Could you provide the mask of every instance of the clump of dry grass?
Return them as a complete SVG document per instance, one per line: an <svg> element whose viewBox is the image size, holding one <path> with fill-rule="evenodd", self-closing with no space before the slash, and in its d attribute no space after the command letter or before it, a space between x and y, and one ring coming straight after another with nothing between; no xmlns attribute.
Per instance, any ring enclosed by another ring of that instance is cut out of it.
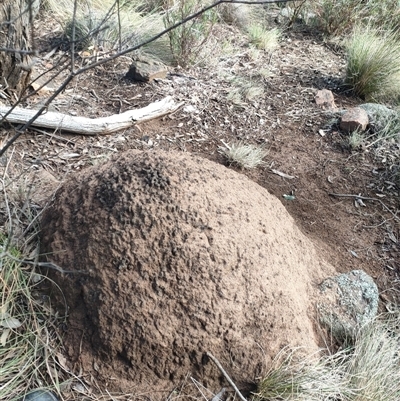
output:
<svg viewBox="0 0 400 401"><path fill-rule="evenodd" d="M265 164L264 159L268 153L265 149L259 146L244 144L243 142L239 142L228 145L229 144L223 144L226 146L220 148L220 152L226 157L229 164L236 165L241 168L246 169L252 169Z"/></svg>
<svg viewBox="0 0 400 401"><path fill-rule="evenodd" d="M52 326L57 319L49 303L38 293L38 286L45 278L32 270L32 266L22 262L24 255L16 248L12 246L8 237L0 235L0 292L1 296L0 317L0 399L4 401L15 399L36 387L59 387L60 381L57 357L57 342Z"/></svg>
<svg viewBox="0 0 400 401"><path fill-rule="evenodd" d="M306 357L300 354L296 355L296 351L284 350L276 359L271 368L260 382L256 396L256 400L291 400L318 401L333 400L354 401L371 400L396 401L400 399L400 356L398 349L400 342L400 316L387 315L376 319L359 329L353 344L333 354L317 355Z"/></svg>
<svg viewBox="0 0 400 401"><path fill-rule="evenodd" d="M256 23L247 26L247 32L249 39L250 43L260 50L271 51L275 49L278 45L281 35L281 31L276 28L270 29L266 29L263 25Z"/></svg>
<svg viewBox="0 0 400 401"><path fill-rule="evenodd" d="M50 388L60 393L61 382L65 379L65 369L59 364L59 340L53 328L57 324L59 318L52 308L48 297L44 295L40 289L48 280L34 268L38 255L37 241L38 229L38 215L29 202L29 186L23 173L15 180L7 174L8 165L1 169L3 174L0 178L0 203L4 206L0 215L0 332L0 400L5 401L17 400L34 388Z"/></svg>
<svg viewBox="0 0 400 401"><path fill-rule="evenodd" d="M341 370L335 367L335 363L341 365L343 355L339 354L322 358L320 355L303 356L304 350L300 349L291 350L285 349L278 354L264 378L260 381L256 395L255 400L259 401L274 400L290 400L319 401L331 399L339 400L343 400L350 394L344 382L344 378Z"/></svg>

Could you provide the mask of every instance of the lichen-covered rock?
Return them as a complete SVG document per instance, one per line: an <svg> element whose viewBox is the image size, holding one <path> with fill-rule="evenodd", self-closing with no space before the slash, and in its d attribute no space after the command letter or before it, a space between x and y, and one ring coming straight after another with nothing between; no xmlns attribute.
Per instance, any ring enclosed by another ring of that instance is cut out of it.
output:
<svg viewBox="0 0 400 401"><path fill-rule="evenodd" d="M69 319L64 344L71 361L78 361L84 373L92 375L115 390L125 390L133 386L137 389L168 390L185 380L188 374L215 389L220 388L221 373L207 360L207 350L217 357L237 382L252 381L261 373L265 364L285 346L303 346L314 353L318 348L318 337L314 331L315 311L314 302L319 291L315 284L335 271L318 256L311 242L303 235L279 200L245 176L205 159L181 152L150 151L146 152L129 151L104 164L72 177L56 193L54 202L44 213L42 223L42 254L66 270L75 271L61 276L54 270L51 275L63 290L69 309Z"/></svg>
<svg viewBox="0 0 400 401"><path fill-rule="evenodd" d="M377 312L379 295L377 286L371 277L361 270L355 270L348 273L335 276L324 280L320 287L322 296L318 304L319 317L322 324L329 329L333 336L339 340L344 340L353 338L358 328L368 323L376 316Z"/></svg>

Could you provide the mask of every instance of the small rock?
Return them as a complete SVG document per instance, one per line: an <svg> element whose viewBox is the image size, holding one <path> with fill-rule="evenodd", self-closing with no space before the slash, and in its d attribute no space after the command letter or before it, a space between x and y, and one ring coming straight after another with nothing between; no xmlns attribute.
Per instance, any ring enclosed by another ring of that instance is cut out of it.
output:
<svg viewBox="0 0 400 401"><path fill-rule="evenodd" d="M20 399L20 401L59 401L59 399L52 391L39 389L40 390L35 390L27 394Z"/></svg>
<svg viewBox="0 0 400 401"><path fill-rule="evenodd" d="M315 101L318 106L325 110L337 110L337 106L335 105L333 93L329 90L325 89L321 90L318 90L317 94L315 96Z"/></svg>
<svg viewBox="0 0 400 401"><path fill-rule="evenodd" d="M365 131L368 125L369 121L368 114L363 108L359 107L355 107L348 110L342 115L340 125L341 129L347 132L352 132L356 130Z"/></svg>
<svg viewBox="0 0 400 401"><path fill-rule="evenodd" d="M354 270L348 273L335 276L327 279L320 285L321 295L320 301L317 306L321 323L328 329L336 339L343 340L353 338L358 328L368 323L376 316L377 312L379 295L378 289L372 278L363 271L359 270Z"/></svg>
<svg viewBox="0 0 400 401"><path fill-rule="evenodd" d="M165 79L168 71L164 65L156 62L149 59L143 60L137 60L133 62L129 70L125 76L125 78L130 79L136 81L146 82L150 82L155 79Z"/></svg>

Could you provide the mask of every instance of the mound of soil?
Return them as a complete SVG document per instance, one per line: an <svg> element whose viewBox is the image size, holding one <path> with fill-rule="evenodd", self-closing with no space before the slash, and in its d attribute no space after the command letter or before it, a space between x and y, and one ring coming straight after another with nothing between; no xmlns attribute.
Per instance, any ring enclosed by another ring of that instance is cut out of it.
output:
<svg viewBox="0 0 400 401"><path fill-rule="evenodd" d="M126 390L131 387L152 390L170 389L189 375L216 389L224 379L206 356L207 351L213 353L237 382L253 381L282 347L303 345L314 352L319 344L314 330L315 310L313 301L317 295L317 284L333 273L333 269L318 256L312 244L300 231L279 200L245 176L202 158L179 152L145 152L129 151L99 167L93 167L71 178L59 189L51 206L45 211L42 222L42 253L49 255L48 259L65 269L75 271L61 275L52 269L53 277L62 289L69 308L69 321L65 337L65 345L70 358L79 364L85 373L91 373L113 390Z"/></svg>

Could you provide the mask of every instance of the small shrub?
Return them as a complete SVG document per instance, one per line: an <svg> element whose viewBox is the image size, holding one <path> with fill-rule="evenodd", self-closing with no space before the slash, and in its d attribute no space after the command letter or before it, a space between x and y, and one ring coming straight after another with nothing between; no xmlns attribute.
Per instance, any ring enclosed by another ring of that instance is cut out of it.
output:
<svg viewBox="0 0 400 401"><path fill-rule="evenodd" d="M393 33L382 33L376 29L370 27L364 28L358 27L354 32L347 44L347 53L346 84L353 90L355 94L365 99L386 100L392 100L400 97L400 43Z"/></svg>
<svg viewBox="0 0 400 401"><path fill-rule="evenodd" d="M170 49L176 64L184 67L194 63L211 34L213 26L217 20L216 10L212 9L204 13L169 32ZM172 26L200 9L201 4L194 0L178 0L176 4L171 8L167 9L165 13L164 20L166 27Z"/></svg>
<svg viewBox="0 0 400 401"><path fill-rule="evenodd" d="M220 4L218 9L219 13L219 19L224 23L231 25L235 25L241 29L245 29L249 25L252 20L258 19L263 10L262 7L256 5L242 4L234 4L227 3L223 4Z"/></svg>
<svg viewBox="0 0 400 401"><path fill-rule="evenodd" d="M263 160L268 152L263 148L258 146L250 145L246 145L241 142L230 145L225 144L225 147L220 148L221 152L227 159L229 164L238 165L240 168L249 169L255 168L265 163Z"/></svg>
<svg viewBox="0 0 400 401"><path fill-rule="evenodd" d="M253 24L247 27L247 31L250 43L259 49L271 51L277 47L281 34L279 30L275 28L269 30L259 24Z"/></svg>
<svg viewBox="0 0 400 401"><path fill-rule="evenodd" d="M314 11L317 17L313 22L317 27L325 33L331 35L340 35L350 31L354 25L354 24L360 17L362 4L360 0L320 0L314 3Z"/></svg>

